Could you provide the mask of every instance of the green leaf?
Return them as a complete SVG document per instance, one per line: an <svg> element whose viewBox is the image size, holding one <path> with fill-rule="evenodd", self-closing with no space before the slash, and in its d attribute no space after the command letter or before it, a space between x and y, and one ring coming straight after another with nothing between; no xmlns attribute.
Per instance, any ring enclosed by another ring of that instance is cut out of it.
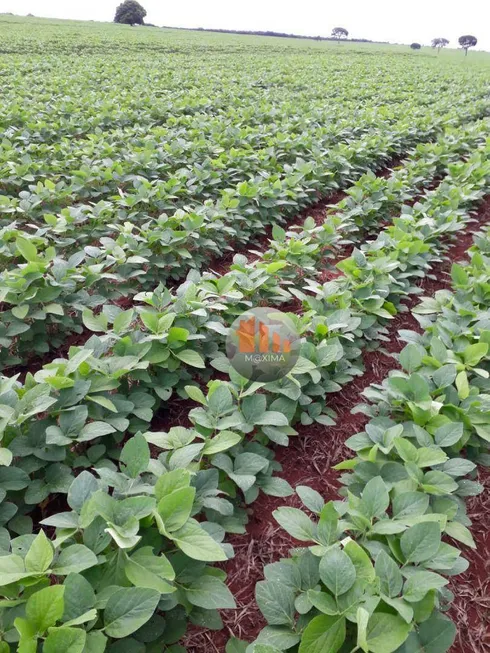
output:
<svg viewBox="0 0 490 653"><path fill-rule="evenodd" d="M444 653L450 649L454 642L456 637L456 626L449 618L436 611L434 611L430 618L421 623L416 631L411 633L405 648L401 649L399 653Z"/></svg>
<svg viewBox="0 0 490 653"><path fill-rule="evenodd" d="M14 621L14 626L20 635L19 646L16 653L37 653L37 635L35 626L26 619L18 617Z"/></svg>
<svg viewBox="0 0 490 653"><path fill-rule="evenodd" d="M431 446L432 447L422 447L418 449L418 453L417 464L420 468L429 467L442 464L448 460L448 456L440 448Z"/></svg>
<svg viewBox="0 0 490 653"><path fill-rule="evenodd" d="M151 589L155 590L162 594L168 594L174 592L176 588L167 581L174 579L175 575L173 569L165 556L155 556L152 551L151 547L143 547L135 552L131 557L127 559L124 569L126 576L134 586Z"/></svg>
<svg viewBox="0 0 490 653"><path fill-rule="evenodd" d="M205 363L203 359L199 353L190 349L186 349L181 351L171 353L180 360L190 366L203 369L206 367Z"/></svg>
<svg viewBox="0 0 490 653"><path fill-rule="evenodd" d="M313 590L308 590L307 595L309 600L314 607L321 612L328 615L334 615L339 614L340 611L337 605L336 601L333 596L327 593Z"/></svg>
<svg viewBox="0 0 490 653"><path fill-rule="evenodd" d="M222 561L228 559L224 550L195 520L191 519L180 529L172 533L171 537L183 552L191 558L197 560L213 562Z"/></svg>
<svg viewBox="0 0 490 653"><path fill-rule="evenodd" d="M433 522L427 522L414 525L405 531L401 537L400 542L400 546L407 563L419 563L430 559L436 554L439 548L441 540L440 524Z"/></svg>
<svg viewBox="0 0 490 653"><path fill-rule="evenodd" d="M337 616L319 615L311 620L305 630L301 639L301 643L299 649L299 653L335 653L340 649L344 642L346 635L346 627L345 618L341 616Z"/></svg>
<svg viewBox="0 0 490 653"><path fill-rule="evenodd" d="M87 634L85 648L83 653L105 653L107 644L107 639L100 629L99 631L92 631Z"/></svg>
<svg viewBox="0 0 490 653"><path fill-rule="evenodd" d="M344 545L344 551L349 557L354 565L356 572L356 578L370 582L370 583L374 581L376 576L375 570L370 558L366 552L357 542L350 540Z"/></svg>
<svg viewBox="0 0 490 653"><path fill-rule="evenodd" d="M95 606L95 593L91 585L82 575L73 573L66 577L63 584L65 588L64 597L64 606L63 621L66 622L77 618L89 611Z"/></svg>
<svg viewBox="0 0 490 653"><path fill-rule="evenodd" d="M234 407L233 397L229 388L225 385L219 385L210 395L208 399L208 408L216 415L222 415Z"/></svg>
<svg viewBox="0 0 490 653"><path fill-rule="evenodd" d="M121 588L111 594L104 611L104 630L107 635L118 639L126 637L136 631L150 619L156 610L160 597L160 592L151 589L139 588Z"/></svg>
<svg viewBox="0 0 490 653"><path fill-rule="evenodd" d="M337 511L335 509L333 502L329 502L321 508L320 517L317 527L318 537L319 543L325 546L329 546L337 540L339 519ZM307 496L309 500L314 500L311 494ZM316 497L316 505L319 505L319 501ZM319 495L317 496L323 501Z"/></svg>
<svg viewBox="0 0 490 653"><path fill-rule="evenodd" d="M470 367L474 367L485 357L488 352L488 347L489 347L487 343L481 342L467 346L463 352L463 358L465 365Z"/></svg>
<svg viewBox="0 0 490 653"><path fill-rule="evenodd" d="M376 612L370 616L368 623L366 637L369 650L373 653L392 653L398 649L406 639L413 624L408 624L400 616Z"/></svg>
<svg viewBox="0 0 490 653"><path fill-rule="evenodd" d="M276 521L291 535L296 539L302 541L314 541L316 537L316 526L312 521L305 513L298 509L289 507L280 507L272 513Z"/></svg>
<svg viewBox="0 0 490 653"><path fill-rule="evenodd" d="M36 262L38 259L37 249L33 243L26 239L19 236L16 240L16 248L26 261L31 262Z"/></svg>
<svg viewBox="0 0 490 653"><path fill-rule="evenodd" d="M112 412L117 413L118 409L112 401L106 397L102 396L92 396L86 395L86 399L95 403L103 407Z"/></svg>
<svg viewBox="0 0 490 653"><path fill-rule="evenodd" d="M249 646L248 642L241 641L234 637L232 637L227 643L225 649L225 653L246 653L246 650Z"/></svg>
<svg viewBox="0 0 490 653"><path fill-rule="evenodd" d="M95 332L106 332L108 327L108 319L106 313L101 313L96 315L88 308L83 310L82 315L82 320L85 327L89 330Z"/></svg>
<svg viewBox="0 0 490 653"><path fill-rule="evenodd" d="M78 513L80 512L85 502L90 498L92 494L98 490L99 484L97 480L92 474L87 471L84 471L76 477L70 486L67 499L69 506Z"/></svg>
<svg viewBox="0 0 490 653"><path fill-rule="evenodd" d="M158 504L158 512L162 519L166 530L172 532L182 528L189 518L191 514L196 490L194 487L183 487L168 494L161 499Z"/></svg>
<svg viewBox="0 0 490 653"><path fill-rule="evenodd" d="M193 605L206 609L236 609L236 604L232 594L224 582L215 576L204 575L196 579L191 585L186 588L185 593L186 599Z"/></svg>
<svg viewBox="0 0 490 653"><path fill-rule="evenodd" d="M0 556L0 584L1 586L10 584L18 581L31 575L31 572L26 572L24 561L19 555L12 554L14 555Z"/></svg>
<svg viewBox="0 0 490 653"><path fill-rule="evenodd" d="M368 653L369 649L367 641L367 628L368 622L370 615L368 611L361 607L359 607L356 614L357 628L357 644L358 648L362 649L366 653Z"/></svg>
<svg viewBox="0 0 490 653"><path fill-rule="evenodd" d="M26 571L41 573L47 570L50 566L54 556L54 550L50 540L46 537L45 532L41 530L32 543L26 555L25 560Z"/></svg>
<svg viewBox="0 0 490 653"><path fill-rule="evenodd" d="M467 273L463 267L459 264L453 263L451 267L451 277L453 281L456 285L461 285L465 286L469 284L469 278Z"/></svg>
<svg viewBox="0 0 490 653"><path fill-rule="evenodd" d="M393 516L399 519L419 515L423 515L427 510L429 506L429 496L421 492L406 492L395 496L392 506L393 512Z"/></svg>
<svg viewBox="0 0 490 653"><path fill-rule="evenodd" d="M421 601L430 590L439 589L445 586L449 581L438 574L427 571L416 571L410 575L403 588L403 595L404 599L410 602L416 602Z"/></svg>
<svg viewBox="0 0 490 653"><path fill-rule="evenodd" d="M12 313L17 319L22 320L26 317L29 311L29 305L18 305L20 306L15 306L10 309Z"/></svg>
<svg viewBox="0 0 490 653"><path fill-rule="evenodd" d="M84 442L89 441L102 436L115 432L116 430L113 426L103 421L95 421L85 425L79 434L78 439L79 442Z"/></svg>
<svg viewBox="0 0 490 653"><path fill-rule="evenodd" d="M196 386L192 385L185 386L185 390L190 398L194 401L203 405L206 405L206 398L204 394L200 388Z"/></svg>
<svg viewBox="0 0 490 653"><path fill-rule="evenodd" d="M229 449L237 444L242 440L242 436L234 432L225 430L220 432L213 438L207 441L202 451L205 455L212 455Z"/></svg>
<svg viewBox="0 0 490 653"><path fill-rule="evenodd" d="M420 347L414 344L409 344L401 351L399 359L402 366L408 373L412 373L421 366L422 362L423 355L420 349Z"/></svg>
<svg viewBox="0 0 490 653"><path fill-rule="evenodd" d="M141 433L137 433L126 442L121 452L120 460L125 466L124 470L127 475L134 479L147 470L150 459L150 451L148 443Z"/></svg>
<svg viewBox="0 0 490 653"><path fill-rule="evenodd" d="M461 400L465 400L469 395L469 385L467 375L465 371L458 372L456 379L456 387L458 391L458 395Z"/></svg>
<svg viewBox="0 0 490 653"><path fill-rule="evenodd" d="M13 458L13 454L10 450L6 448L0 447L0 465L3 466L10 466L12 462Z"/></svg>
<svg viewBox="0 0 490 653"><path fill-rule="evenodd" d="M448 447L454 445L463 435L463 422L450 422L436 429L434 433L435 443L441 447Z"/></svg>
<svg viewBox="0 0 490 653"><path fill-rule="evenodd" d="M294 624L295 605L294 601L295 594L292 588L276 581L259 581L256 585L255 594L257 603L260 609L267 621L270 625L282 625L286 624L290 625Z"/></svg>
<svg viewBox="0 0 490 653"><path fill-rule="evenodd" d="M445 528L445 532L451 537L471 548L475 549L476 545L472 536L471 532L464 525L456 521L452 521L448 522Z"/></svg>
<svg viewBox="0 0 490 653"><path fill-rule="evenodd" d="M300 486L302 485L296 487L296 492L307 509L315 513L319 514L325 506L325 501L321 495L315 490L307 486Z"/></svg>
<svg viewBox="0 0 490 653"><path fill-rule="evenodd" d="M73 544L62 550L60 554L52 568L52 573L56 575L67 575L71 573L79 573L98 564L96 555L86 546L79 544Z"/></svg>
<svg viewBox="0 0 490 653"><path fill-rule="evenodd" d="M360 511L367 517L371 519L375 517L379 517L384 514L388 507L390 502L388 490L382 478L379 476L368 481L362 493L362 497L359 507Z"/></svg>
<svg viewBox="0 0 490 653"><path fill-rule="evenodd" d="M321 580L334 595L338 596L348 591L352 586L356 579L356 570L353 563L347 554L338 547L327 552L322 558L320 562L319 568Z"/></svg>
<svg viewBox="0 0 490 653"><path fill-rule="evenodd" d="M289 421L285 414L277 411L266 411L261 417L255 420L255 425L272 426L289 426Z"/></svg>
<svg viewBox="0 0 490 653"><path fill-rule="evenodd" d="M115 318L113 322L113 328L116 333L119 334L127 330L129 327L133 319L134 313L135 312L131 309L124 311L120 312Z"/></svg>
<svg viewBox="0 0 490 653"><path fill-rule="evenodd" d="M43 653L83 653L86 640L86 632L82 629L64 626L56 628L50 628L48 636L45 641L43 647Z"/></svg>
<svg viewBox="0 0 490 653"><path fill-rule="evenodd" d="M63 316L64 312L63 308L60 304L56 303L50 303L45 306L44 305L44 310L46 313L58 315Z"/></svg>
<svg viewBox="0 0 490 653"><path fill-rule="evenodd" d="M398 565L385 551L381 551L376 558L375 563L375 567L376 575L380 578L381 586L381 591L389 597L395 597L399 595L402 589L403 583L403 578Z"/></svg>
<svg viewBox="0 0 490 653"><path fill-rule="evenodd" d="M241 404L241 409L246 421L250 424L254 425L258 419L260 419L267 409L267 400L265 395L261 394L256 394L244 398Z"/></svg>
<svg viewBox="0 0 490 653"><path fill-rule="evenodd" d="M26 604L26 617L36 628L39 633L43 633L50 627L55 625L57 621L61 619L64 611L64 595L65 587L60 585L54 585L35 592L28 600Z"/></svg>
<svg viewBox="0 0 490 653"><path fill-rule="evenodd" d="M277 647L281 651L288 649L296 645L300 640L300 635L291 631L290 627L272 626L266 626L259 634L256 642L265 645Z"/></svg>

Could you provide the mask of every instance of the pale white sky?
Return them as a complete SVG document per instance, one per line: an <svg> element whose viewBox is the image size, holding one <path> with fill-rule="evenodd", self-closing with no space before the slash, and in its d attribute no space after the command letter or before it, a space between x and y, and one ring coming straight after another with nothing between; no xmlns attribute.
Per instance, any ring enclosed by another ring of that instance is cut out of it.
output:
<svg viewBox="0 0 490 653"><path fill-rule="evenodd" d="M486 0L411 0L404 2L397 0L338 0L334 3L327 0L246 0L241 2L226 0L182 0L178 2L167 2L160 0L139 0L148 12L145 21L160 25L187 27L222 28L253 30L268 30L309 35L329 35L334 26L345 26L353 37L409 43L415 40L427 45L435 37L444 37L450 40L450 47L457 47L457 38L463 34L474 34L478 39L477 49L490 49L490 2ZM20 15L31 13L37 16L112 21L117 4L122 0L0 0L0 12L12 12Z"/></svg>

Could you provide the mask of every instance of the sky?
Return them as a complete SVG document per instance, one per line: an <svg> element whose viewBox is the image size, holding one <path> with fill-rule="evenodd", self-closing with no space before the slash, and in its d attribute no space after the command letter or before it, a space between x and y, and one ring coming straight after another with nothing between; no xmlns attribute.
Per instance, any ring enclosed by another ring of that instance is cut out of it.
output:
<svg viewBox="0 0 490 653"><path fill-rule="evenodd" d="M443 37L450 40L450 47L457 47L457 38L463 34L474 34L478 39L477 49L490 50L490 2L486 0L375 0L343 0L333 3L326 0L302 0L298 3L291 0L248 0L241 2L226 0L184 0L180 2L165 2L161 0L139 0L147 11L146 22L175 27L194 27L251 30L269 30L307 35L328 36L334 26L342 26L348 29L351 37L405 43L416 41L428 45L434 37ZM112 21L118 0L0 0L0 12L10 12L21 15L31 13L37 16L89 20Z"/></svg>

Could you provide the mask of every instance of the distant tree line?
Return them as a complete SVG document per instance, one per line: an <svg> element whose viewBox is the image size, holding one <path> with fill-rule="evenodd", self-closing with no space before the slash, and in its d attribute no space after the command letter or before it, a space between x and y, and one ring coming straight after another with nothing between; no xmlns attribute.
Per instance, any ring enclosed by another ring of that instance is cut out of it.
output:
<svg viewBox="0 0 490 653"><path fill-rule="evenodd" d="M334 27L330 37L312 36L307 36L271 31L255 31L224 29L206 29L206 31L217 33L227 33L232 34L264 36L286 38L305 39L321 41L325 41L347 39L349 34L348 30L343 27ZM147 13L143 6L136 0L125 0L117 7L115 15L114 22L118 23L134 25L144 25L144 19ZM472 35L464 35L459 38L459 44L465 51L465 57L470 47L474 47L477 43L477 38ZM445 38L436 38L432 40L432 48L438 48L438 52L450 42ZM409 46L414 50L420 50L422 46L419 42L414 42ZM368 39L351 39L350 40L356 42L374 42ZM198 28L198 31L204 31L203 28ZM176 28L179 29L189 29L187 28Z"/></svg>
<svg viewBox="0 0 490 653"><path fill-rule="evenodd" d="M465 50L465 57L467 54L469 48L476 46L477 42L477 38L472 35L464 35L459 37L458 41L461 48ZM439 54L440 50L445 47L449 44L449 40L445 38L439 37L433 39L431 43L432 48L437 48ZM421 45L417 42L413 42L410 46L413 50L417 50L421 49Z"/></svg>

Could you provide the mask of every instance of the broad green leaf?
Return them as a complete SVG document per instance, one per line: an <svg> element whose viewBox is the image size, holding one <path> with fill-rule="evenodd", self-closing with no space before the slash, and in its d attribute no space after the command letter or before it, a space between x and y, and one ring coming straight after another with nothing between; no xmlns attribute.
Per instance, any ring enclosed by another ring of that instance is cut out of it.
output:
<svg viewBox="0 0 490 653"><path fill-rule="evenodd" d="M345 618L341 616L318 615L311 620L303 633L298 653L336 653L341 647L344 642L346 635L346 627Z"/></svg>
<svg viewBox="0 0 490 653"><path fill-rule="evenodd" d="M98 564L96 555L86 546L79 544L73 544L62 550L59 556L52 567L52 573L56 575L67 575L71 573L79 573Z"/></svg>
<svg viewBox="0 0 490 653"><path fill-rule="evenodd" d="M57 621L61 619L64 611L64 595L65 587L60 585L54 585L35 592L28 600L26 604L26 617L36 628L39 633L43 633L50 627L55 625Z"/></svg>
<svg viewBox="0 0 490 653"><path fill-rule="evenodd" d="M451 422L436 429L434 435L435 443L441 447L448 447L454 445L463 435L463 422Z"/></svg>
<svg viewBox="0 0 490 653"><path fill-rule="evenodd" d="M206 366L204 361L201 355L197 352L190 349L186 349L181 351L176 352L172 352L174 356L189 366L204 369Z"/></svg>
<svg viewBox="0 0 490 653"><path fill-rule="evenodd" d="M416 571L410 575L403 588L403 595L404 599L410 602L416 602L421 601L430 590L443 588L448 582L448 580L435 573L427 571Z"/></svg>
<svg viewBox="0 0 490 653"><path fill-rule="evenodd" d="M347 554L341 550L336 548L327 552L321 559L319 568L321 580L334 595L338 596L348 591L352 586L356 579L356 570L353 563Z"/></svg>
<svg viewBox="0 0 490 653"><path fill-rule="evenodd" d="M276 521L294 538L301 541L313 541L316 537L316 526L312 521L305 513L298 509L289 507L280 507L272 513Z"/></svg>
<svg viewBox="0 0 490 653"><path fill-rule="evenodd" d="M217 577L204 575L195 580L192 584L186 587L185 594L186 598L191 604L208 610L215 609L236 609L234 597L224 582Z"/></svg>
<svg viewBox="0 0 490 653"><path fill-rule="evenodd" d="M356 578L370 582L374 581L376 574L370 558L364 549L355 541L351 540L344 547L344 551L350 558L356 570Z"/></svg>
<svg viewBox="0 0 490 653"><path fill-rule="evenodd" d="M430 559L436 554L439 548L441 540L441 533L439 523L428 522L414 525L404 532L400 540L401 551L405 557L407 563L419 563Z"/></svg>
<svg viewBox="0 0 490 653"><path fill-rule="evenodd" d="M267 621L270 625L290 625L294 624L295 605L294 601L295 597L295 593L290 587L278 582L272 581L260 581L256 584L255 595L257 603L260 609Z"/></svg>
<svg viewBox="0 0 490 653"><path fill-rule="evenodd" d="M370 519L381 516L387 509L390 502L388 490L382 478L379 476L368 481L362 493L359 508L364 515Z"/></svg>
<svg viewBox="0 0 490 653"><path fill-rule="evenodd" d="M137 433L126 442L121 452L120 461L125 465L124 470L130 477L134 479L147 470L150 459L150 451L148 443L141 433Z"/></svg>
<svg viewBox="0 0 490 653"><path fill-rule="evenodd" d="M469 395L469 385L467 375L465 371L458 372L456 379L456 387L458 391L458 395L461 400L465 400Z"/></svg>
<svg viewBox="0 0 490 653"><path fill-rule="evenodd" d="M95 593L91 585L82 575L73 573L66 577L63 584L65 588L64 597L64 606L63 621L66 622L77 618L84 614L95 606Z"/></svg>
<svg viewBox="0 0 490 653"><path fill-rule="evenodd" d="M422 363L423 354L421 352L421 348L414 344L409 344L400 352L400 363L405 370L409 373L411 373L418 369Z"/></svg>
<svg viewBox="0 0 490 653"><path fill-rule="evenodd" d="M213 562L222 561L228 559L224 550L195 520L191 519L180 529L172 533L171 537L182 551L191 558L197 560Z"/></svg>
<svg viewBox="0 0 490 653"><path fill-rule="evenodd" d="M403 584L403 578L398 565L385 551L381 551L376 558L375 567L376 575L380 578L381 584L381 591L389 597L394 597L400 594Z"/></svg>
<svg viewBox="0 0 490 653"><path fill-rule="evenodd" d="M48 636L44 642L43 653L83 653L86 640L86 632L80 628L76 628L63 626L64 627L50 628Z"/></svg>
<svg viewBox="0 0 490 653"><path fill-rule="evenodd" d="M126 637L136 631L148 621L155 611L160 599L160 593L152 589L138 588L134 587L132 588L122 588L111 594L104 611L104 630L106 635L118 639Z"/></svg>
<svg viewBox="0 0 490 653"><path fill-rule="evenodd" d="M30 262L34 262L38 260L37 250L34 244L30 241L24 238L20 237L16 239L16 248L26 261Z"/></svg>
<svg viewBox="0 0 490 653"><path fill-rule="evenodd" d="M366 638L369 649L373 653L393 653L398 647L402 645L413 625L407 623L400 616L376 612L370 616L368 623Z"/></svg>
<svg viewBox="0 0 490 653"><path fill-rule="evenodd" d="M43 531L41 530L32 543L26 555L25 560L26 571L41 573L47 570L50 566L54 556L54 552L52 544L48 539Z"/></svg>
<svg viewBox="0 0 490 653"><path fill-rule="evenodd" d="M191 514L196 491L194 487L183 487L168 494L161 499L158 504L158 512L162 519L166 530L170 532L176 531L184 526Z"/></svg>
<svg viewBox="0 0 490 653"><path fill-rule="evenodd" d="M333 596L327 593L313 590L308 590L307 595L309 600L314 607L321 612L328 615L336 615L340 612L335 599Z"/></svg>
<svg viewBox="0 0 490 653"><path fill-rule="evenodd" d="M325 501L321 495L315 490L307 486L300 486L302 485L296 487L296 492L307 509L315 513L319 514L322 510L325 505Z"/></svg>

